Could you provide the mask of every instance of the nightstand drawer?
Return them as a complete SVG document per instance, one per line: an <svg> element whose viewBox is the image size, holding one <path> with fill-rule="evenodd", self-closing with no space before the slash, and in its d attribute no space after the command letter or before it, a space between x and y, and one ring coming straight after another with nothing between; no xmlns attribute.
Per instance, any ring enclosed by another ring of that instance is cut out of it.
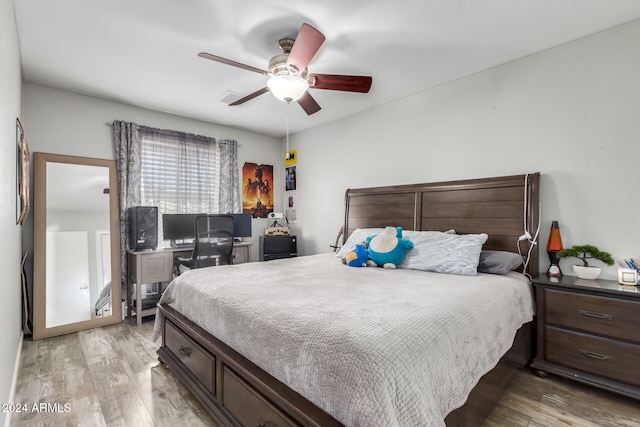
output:
<svg viewBox="0 0 640 427"><path fill-rule="evenodd" d="M634 342L640 342L640 303L631 301L546 289L545 296L546 316L545 320L547 324L580 330Z"/></svg>
<svg viewBox="0 0 640 427"><path fill-rule="evenodd" d="M640 359L640 346L592 336L551 327L545 327L546 336L545 343L546 360L585 372L608 378L640 387L640 370L637 363Z"/></svg>

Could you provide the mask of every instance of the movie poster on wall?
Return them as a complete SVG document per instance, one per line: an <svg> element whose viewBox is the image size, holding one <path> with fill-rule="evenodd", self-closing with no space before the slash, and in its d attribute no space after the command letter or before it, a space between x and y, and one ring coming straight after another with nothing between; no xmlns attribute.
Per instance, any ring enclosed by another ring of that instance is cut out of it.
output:
<svg viewBox="0 0 640 427"><path fill-rule="evenodd" d="M243 188L243 213L250 213L255 218L266 218L268 214L274 210L273 186L273 166L246 162L243 166L242 170Z"/></svg>
<svg viewBox="0 0 640 427"><path fill-rule="evenodd" d="M285 191L291 191L296 190L296 166L294 165L295 166L290 166L285 168Z"/></svg>

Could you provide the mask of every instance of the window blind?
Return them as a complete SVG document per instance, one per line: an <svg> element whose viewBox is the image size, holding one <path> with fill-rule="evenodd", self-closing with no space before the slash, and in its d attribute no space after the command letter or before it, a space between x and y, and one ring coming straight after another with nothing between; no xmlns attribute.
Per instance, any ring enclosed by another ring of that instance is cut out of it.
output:
<svg viewBox="0 0 640 427"><path fill-rule="evenodd" d="M162 213L218 213L218 208L219 165L217 142L212 138L172 131L140 128L141 151L140 155L141 183L141 200L143 205L158 207L159 221L158 238L162 240Z"/></svg>

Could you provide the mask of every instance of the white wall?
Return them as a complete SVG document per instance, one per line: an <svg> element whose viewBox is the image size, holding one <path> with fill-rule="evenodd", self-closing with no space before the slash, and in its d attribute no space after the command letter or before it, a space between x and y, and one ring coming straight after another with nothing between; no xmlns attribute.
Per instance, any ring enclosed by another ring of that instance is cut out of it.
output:
<svg viewBox="0 0 640 427"><path fill-rule="evenodd" d="M98 266L98 237L97 232L102 231L108 231L110 222L108 207L108 202L105 202L105 212L80 211L71 209L51 210L48 209L47 216L47 232L62 232L77 231L86 232L87 238L87 263L89 275L90 304L89 308L93 307L99 296L103 288L104 283L101 282L101 273Z"/></svg>
<svg viewBox="0 0 640 427"><path fill-rule="evenodd" d="M114 120L125 120L152 127L182 131L209 136L218 139L234 139L238 141L239 147L238 153L240 173L244 161L274 165L275 189L283 186L282 160L279 152L280 140L251 132L163 113L32 84L24 84L23 89L24 124L27 129L31 151L110 159L115 159L115 150L110 123ZM267 224L267 219L253 219L253 237L245 240L254 243L252 247L252 260L258 260L258 236ZM29 223L25 224L24 241L25 246L33 246L33 218ZM276 206L282 206L282 194L275 193L274 202Z"/></svg>
<svg viewBox="0 0 640 427"><path fill-rule="evenodd" d="M616 258L640 257L640 228L637 220L640 204L637 191L640 180L640 54L640 20L479 73L324 126L295 134L290 139L291 148L298 149L297 177L301 252L308 254L328 251L343 220L344 191L349 188L518 174L541 171L542 223L540 241L542 271L549 267L545 249L551 220L559 220L564 246L589 243L609 252ZM616 266L604 270L603 278L615 278ZM571 260L563 260L560 267L571 274ZM420 78L418 72L401 78Z"/></svg>
<svg viewBox="0 0 640 427"><path fill-rule="evenodd" d="M14 374L20 349L22 336L21 309L21 277L20 273L21 251L20 227L16 224L16 118L21 116L21 71L13 4L13 0L0 0L0 163L2 167L0 174L0 239L3 247L0 259L0 270L3 276L0 303L0 325L2 325L3 339L0 348L0 403L12 402ZM4 412L0 412L0 425L8 425L8 415Z"/></svg>

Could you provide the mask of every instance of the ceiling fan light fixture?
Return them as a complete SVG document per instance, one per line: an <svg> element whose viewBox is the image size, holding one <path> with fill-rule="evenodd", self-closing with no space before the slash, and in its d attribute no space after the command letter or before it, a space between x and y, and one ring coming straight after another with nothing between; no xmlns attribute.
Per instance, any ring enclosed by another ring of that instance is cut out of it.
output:
<svg viewBox="0 0 640 427"><path fill-rule="evenodd" d="M272 94L278 99L288 103L296 101L302 97L309 88L308 82L304 79L298 76L292 75L275 75L267 80L267 85Z"/></svg>

